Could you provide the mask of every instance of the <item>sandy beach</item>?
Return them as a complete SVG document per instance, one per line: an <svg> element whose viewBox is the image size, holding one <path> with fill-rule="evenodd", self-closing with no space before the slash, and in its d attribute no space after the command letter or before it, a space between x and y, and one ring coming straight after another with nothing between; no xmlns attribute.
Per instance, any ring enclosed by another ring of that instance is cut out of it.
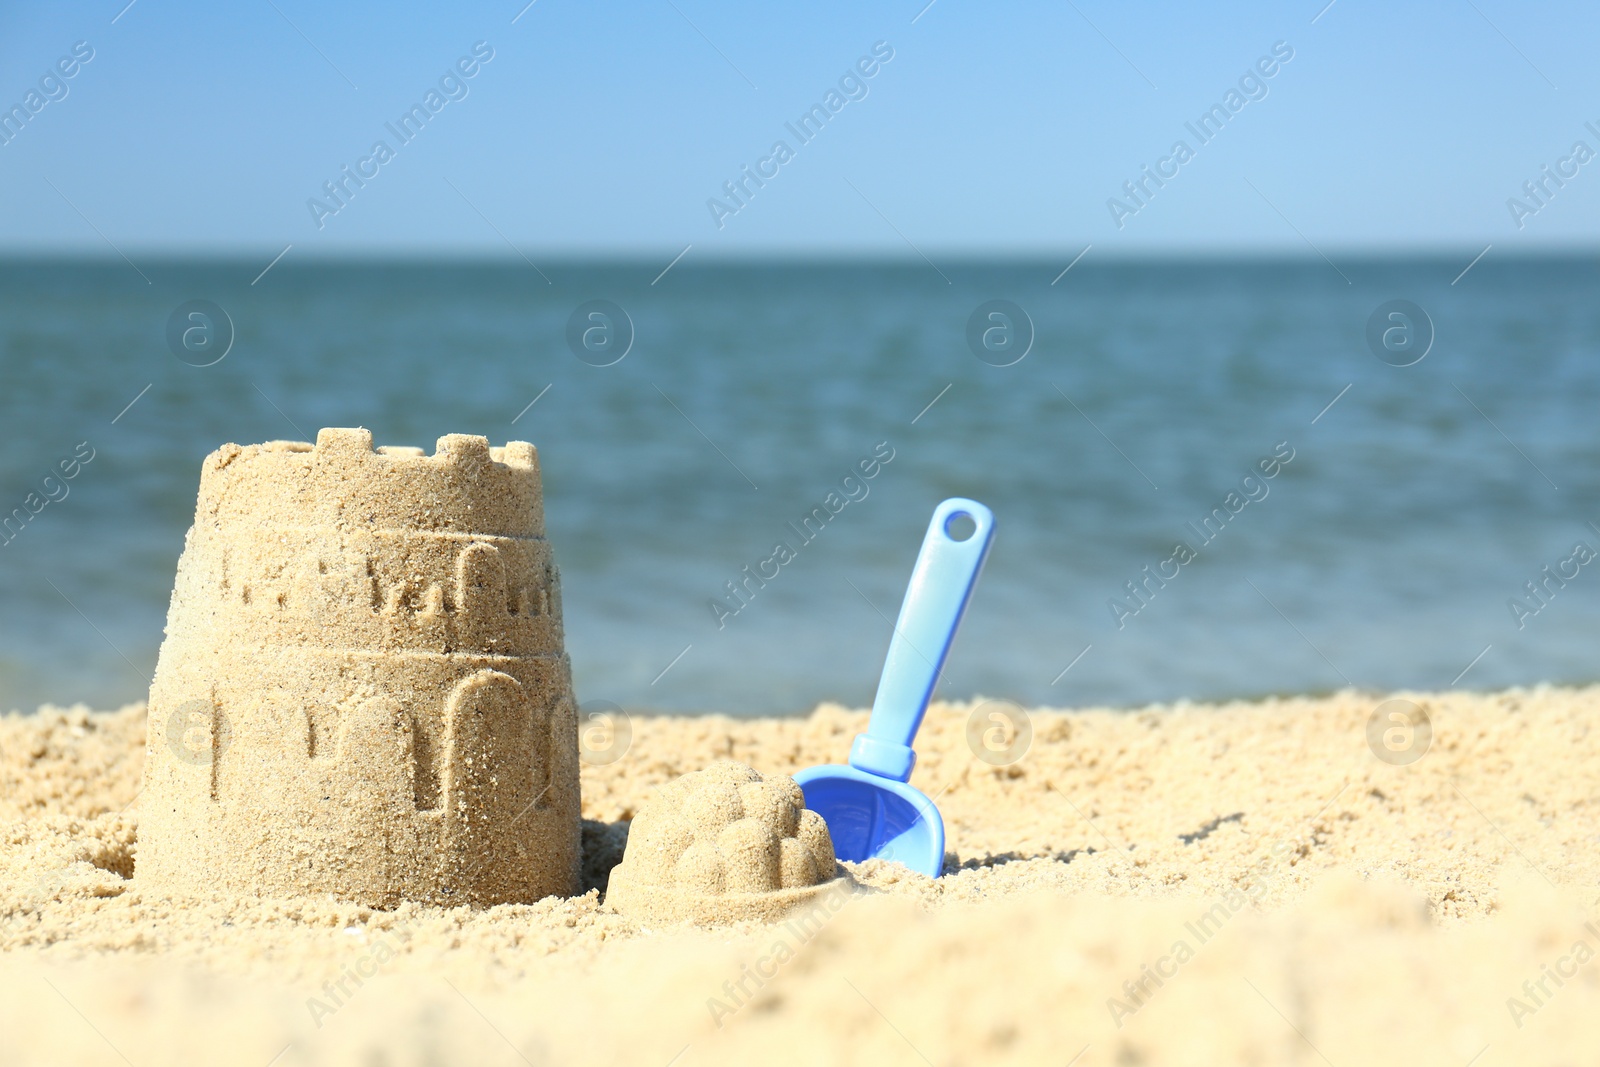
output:
<svg viewBox="0 0 1600 1067"><path fill-rule="evenodd" d="M1600 1067L1600 161L1600 117L1569 105L1600 98L1600 4L1465 4L1223 3L1146 18L1126 4L646 4L435 4L116 2L0 13L0 195L14 207L0 227L0 963L0 1067Z"/></svg>
<svg viewBox="0 0 1600 1067"><path fill-rule="evenodd" d="M170 899L142 889L135 877L146 716L142 705L107 713L49 708L0 720L0 1017L11 1063L469 1064L928 1063L1498 1064L1575 1062L1592 1051L1600 978L1600 688L1538 688L1497 693L1369 694L1117 710L1032 710L1029 750L1008 766L977 760L967 740L971 705L934 705L922 732L915 783L937 797L949 829L947 874L934 881L877 861L850 868L859 890L794 923L647 929L605 910L600 893L632 816L654 787L725 756L774 774L840 758L866 714L825 704L803 719L637 718L623 759L582 769L585 895L483 909L404 906L387 913L325 899ZM1390 696L1411 699L1431 716L1435 736L1425 756L1403 767L1374 758L1366 720Z"/></svg>

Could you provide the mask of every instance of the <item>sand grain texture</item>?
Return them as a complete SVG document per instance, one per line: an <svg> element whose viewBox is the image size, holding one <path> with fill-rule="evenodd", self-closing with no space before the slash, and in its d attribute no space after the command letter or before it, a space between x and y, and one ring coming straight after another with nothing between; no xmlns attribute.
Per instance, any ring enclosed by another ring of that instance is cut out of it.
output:
<svg viewBox="0 0 1600 1067"><path fill-rule="evenodd" d="M598 894L487 908L405 905L388 912L322 899L170 899L127 877L139 861L143 708L94 715L77 708L0 720L0 1022L9 1064L84 1063L435 1064L1068 1064L1549 1064L1593 1062L1600 988L1600 689L1535 688L1491 695L1402 693L1428 710L1436 730L1431 751L1409 767L1379 762L1366 747L1366 721L1382 696L1366 694L1134 711L1032 711L1033 744L1017 764L995 768L967 748L969 706L935 705L921 733L915 784L936 796L949 826L951 871L935 881L875 862L853 867L863 893L802 924L742 922L713 929L645 925L602 908ZM618 859L628 822L655 788L725 757L772 775L840 758L866 714L827 706L800 719L636 718L630 751L613 765L582 769L586 880L598 886Z"/></svg>

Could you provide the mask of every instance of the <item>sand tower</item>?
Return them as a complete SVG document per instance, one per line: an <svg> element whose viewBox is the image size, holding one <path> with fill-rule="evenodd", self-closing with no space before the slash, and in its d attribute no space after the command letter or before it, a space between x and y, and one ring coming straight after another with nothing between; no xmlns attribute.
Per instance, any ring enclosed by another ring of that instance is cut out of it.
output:
<svg viewBox="0 0 1600 1067"><path fill-rule="evenodd" d="M804 808L803 792L790 776L778 775L766 777L738 761L722 760L703 770L686 774L660 788L632 821L623 860L610 874L606 901L612 908L643 922L668 923L685 921L709 923L743 920L777 921L790 913L818 906L820 896L834 889L833 911L850 888L839 878L829 830L819 815Z"/></svg>
<svg viewBox="0 0 1600 1067"><path fill-rule="evenodd" d="M378 448L364 429L323 429L315 446L294 442L223 446L204 462L195 521L182 554L152 691L136 877L153 888L182 892L225 890L273 895L324 894L384 907L407 899L448 904L517 902L576 891L579 854L578 741L556 570L544 534L540 473L535 448L519 441L492 450L482 436L446 435L432 457L417 448Z"/></svg>

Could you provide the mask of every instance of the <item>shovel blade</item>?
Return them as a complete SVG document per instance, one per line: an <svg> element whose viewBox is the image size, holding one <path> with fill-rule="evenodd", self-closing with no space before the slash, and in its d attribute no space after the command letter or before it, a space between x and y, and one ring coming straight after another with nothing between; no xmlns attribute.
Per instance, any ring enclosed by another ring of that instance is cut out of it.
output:
<svg viewBox="0 0 1600 1067"><path fill-rule="evenodd" d="M809 809L817 812L828 826L837 858L856 863L873 857L898 862L930 877L939 877L944 861L944 826L934 803L913 786L845 766L829 765L809 768L795 775Z"/></svg>

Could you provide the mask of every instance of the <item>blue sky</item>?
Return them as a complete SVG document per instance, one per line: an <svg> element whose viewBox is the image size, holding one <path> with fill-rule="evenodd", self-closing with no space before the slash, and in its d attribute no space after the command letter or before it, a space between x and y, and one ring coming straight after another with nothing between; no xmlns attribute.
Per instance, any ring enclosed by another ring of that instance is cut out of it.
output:
<svg viewBox="0 0 1600 1067"><path fill-rule="evenodd" d="M1586 164L1518 228L1506 202L1583 140L1600 151L1600 71L1592 59L1600 11L1573 3L1526 6L1495 0L1388 5L1352 0L1285 4L1119 5L1100 0L984 6L964 1L759 5L680 0L581 5L562 0L463 3L397 12L382 4L249 0L227 6L175 0L12 6L0 14L0 109L17 105L79 40L95 54L0 150L0 253L205 253L267 260L292 243L295 257L358 254L647 257L811 254L1072 256L1091 243L1099 255L1167 253L1460 252L1592 248L1600 234L1600 159ZM481 40L494 56L403 146L386 129ZM786 129L881 40L894 54L806 145ZM1281 41L1294 53L1207 145L1185 130ZM1195 154L1119 228L1106 202L1182 138ZM320 229L307 202L383 138L395 153ZM719 229L707 202L783 139L794 153Z"/></svg>

